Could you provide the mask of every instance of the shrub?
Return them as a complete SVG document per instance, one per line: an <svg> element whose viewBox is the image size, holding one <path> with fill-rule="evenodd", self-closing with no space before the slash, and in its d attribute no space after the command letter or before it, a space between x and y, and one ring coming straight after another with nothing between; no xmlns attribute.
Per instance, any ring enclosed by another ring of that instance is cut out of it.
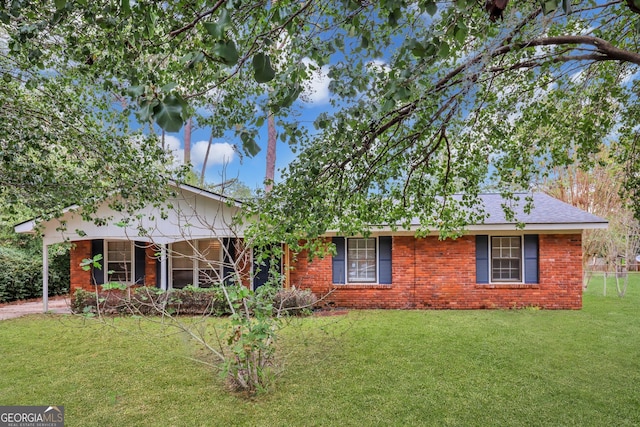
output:
<svg viewBox="0 0 640 427"><path fill-rule="evenodd" d="M35 255L25 250L8 247L0 247L0 302L7 302L24 299L37 298L42 297L42 260L39 254ZM67 294L69 287L69 254L66 250L57 253L50 257L49 270L49 295Z"/></svg>
<svg viewBox="0 0 640 427"><path fill-rule="evenodd" d="M230 313L221 290L215 288L209 289L188 288L171 290L167 292L154 287L138 287L129 292L116 289L100 292L96 299L96 293L78 289L73 296L71 307L73 312L78 314L87 313L97 314L97 312L107 315L127 314L134 315L152 315L164 312L177 315L203 315L208 314L217 316Z"/></svg>
<svg viewBox="0 0 640 427"><path fill-rule="evenodd" d="M313 306L317 301L317 297L309 290L301 290L294 287L287 289L281 289L275 294L273 306L275 310L280 310L293 315L300 315L309 314Z"/></svg>
<svg viewBox="0 0 640 427"><path fill-rule="evenodd" d="M23 299L33 298L42 295L42 261L29 256L20 250L6 247L0 247L0 302L5 302Z"/></svg>
<svg viewBox="0 0 640 427"><path fill-rule="evenodd" d="M107 315L131 314L140 315L150 315L159 314L164 311L173 315L209 315L218 316L230 314L230 308L220 287L202 288L187 287L183 289L176 289L167 292L153 287L136 287L129 292L117 289L101 290L97 299L95 292L77 289L72 299L71 308L75 314L90 313L97 314L99 308L100 313ZM311 312L311 308L317 301L316 296L308 290L302 290L295 288L277 290L273 297L273 306L275 310L294 315L303 315Z"/></svg>

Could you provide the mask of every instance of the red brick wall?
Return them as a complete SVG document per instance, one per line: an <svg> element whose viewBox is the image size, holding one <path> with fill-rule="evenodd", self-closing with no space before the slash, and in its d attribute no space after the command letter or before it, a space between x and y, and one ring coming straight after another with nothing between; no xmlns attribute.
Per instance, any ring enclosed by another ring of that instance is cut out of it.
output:
<svg viewBox="0 0 640 427"><path fill-rule="evenodd" d="M533 306L550 309L579 309L582 305L582 251L580 234L539 235L539 283L510 285L477 284L475 277L475 236L465 236L458 239L440 241L436 236L420 239L404 236L393 236L392 257L392 285L332 285L332 258L328 257L308 262L305 253L299 254L291 272L291 284L297 287L310 289L319 297L326 296L322 303L337 307L360 308L385 308L404 309L413 308L456 309L511 308Z"/></svg>
<svg viewBox="0 0 640 427"><path fill-rule="evenodd" d="M156 286L157 282L156 277L157 276L156 269L156 256L155 254L159 252L156 247L151 246L145 248L145 267L144 286Z"/></svg>
<svg viewBox="0 0 640 427"><path fill-rule="evenodd" d="M72 295L76 289L95 290L94 286L92 284L91 271L84 271L80 266L82 259L91 258L91 240L86 240L73 242L70 252L70 291Z"/></svg>

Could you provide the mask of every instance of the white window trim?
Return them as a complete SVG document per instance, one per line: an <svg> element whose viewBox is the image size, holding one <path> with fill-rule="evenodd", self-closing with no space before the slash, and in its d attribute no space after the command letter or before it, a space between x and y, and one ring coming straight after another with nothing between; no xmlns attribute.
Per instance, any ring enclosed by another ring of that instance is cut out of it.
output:
<svg viewBox="0 0 640 427"><path fill-rule="evenodd" d="M489 284L503 285L525 284L525 273L524 234L519 234L515 235L511 234L497 234L495 235L489 235L488 242L488 252ZM492 242L494 237L518 237L520 240L520 271L521 275L520 281L509 281L505 280L493 281L493 267L492 263L493 259L492 254Z"/></svg>
<svg viewBox="0 0 640 427"><path fill-rule="evenodd" d="M194 254L191 260L192 268L191 266L192 278L191 286L198 288L200 288L199 278L200 264L201 262L195 254L198 250L198 243L203 240L217 240L213 238L204 239L187 240L194 250ZM182 241L170 243L167 259L168 263L167 289L174 289L173 284L173 274L174 270L173 265L173 260L174 256L173 247L173 243L181 243ZM220 264L218 268L220 277L223 277L223 254L222 241L220 241L219 260Z"/></svg>
<svg viewBox="0 0 640 427"><path fill-rule="evenodd" d="M131 280L126 282L113 281L109 281L109 258L108 243L120 243L124 240L106 240L106 238L103 242L103 283L114 283L135 284L135 246L133 241L123 241L130 244L131 258L131 265L130 276Z"/></svg>
<svg viewBox="0 0 640 427"><path fill-rule="evenodd" d="M374 285L379 284L380 266L380 262L379 255L380 257L379 239L377 235L373 237L344 237L344 246L345 250L344 261L344 265L345 285ZM359 281L349 281L349 275L348 270L349 266L348 247L348 239L374 239L375 243L375 262L376 274L375 281L367 282Z"/></svg>

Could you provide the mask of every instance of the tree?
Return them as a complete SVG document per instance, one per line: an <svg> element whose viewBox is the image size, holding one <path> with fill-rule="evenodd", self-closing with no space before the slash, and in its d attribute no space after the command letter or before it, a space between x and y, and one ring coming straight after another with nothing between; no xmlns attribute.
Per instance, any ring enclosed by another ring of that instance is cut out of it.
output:
<svg viewBox="0 0 640 427"><path fill-rule="evenodd" d="M198 197L190 190L186 195L178 191L176 196L167 202L164 209L172 222L186 225L179 229L179 235L158 224L157 220L141 218L132 228L146 243L137 240L136 247L154 251L161 264L188 274L173 275L173 281L162 281L170 287L166 292L152 285L144 279L135 279L132 242L120 249L121 257L106 258L114 251L106 245L105 254L89 252L80 265L84 270L99 269L103 274L104 284L98 285L96 270L91 275L96 292L78 289L74 295L73 311L106 322L110 320L105 314L132 315L158 326L149 338L156 339L164 333L173 334L178 330L197 344L208 357L196 356L196 360L220 370L228 385L237 390L253 394L267 390L280 367L276 355L276 339L281 328L285 326L284 317L291 313L296 314L309 309L316 300L311 292L292 289L281 289L277 268L274 264L267 267L259 264L252 240L243 236L243 225L235 222L235 215L241 208L241 204L230 200L207 203L207 197ZM262 267L275 270L255 290L251 284ZM224 321L211 321L211 317L225 316ZM70 221L81 229L85 223Z"/></svg>
<svg viewBox="0 0 640 427"><path fill-rule="evenodd" d="M475 208L479 189L491 174L501 188L526 187L555 167L564 167L573 161L563 149L569 140L582 164L589 165L602 142L615 129L623 136L620 156L630 159L627 192L636 192L639 163L633 156L636 72L640 54L635 53L637 10L633 2L571 2L555 0L544 3L489 1L486 6L471 0L451 2L389 0L380 2L240 1L111 2L99 1L14 2L2 9L0 17L10 38L9 53L21 70L47 69L49 74L63 76L78 86L79 99L93 100L115 95L129 99L139 122L171 131L178 130L196 107L210 104L211 96L221 97L209 124L217 132L235 132L245 153L253 156L259 148L254 137L265 118L256 116L255 111L270 111L284 118L280 138L301 148L299 156L259 210L274 218L274 226L284 234L296 227L296 237L313 237L330 227L347 232L363 232L371 224L404 224L414 216L420 219L423 230L436 228L451 234L483 216ZM315 122L316 132L307 132L290 112L313 70L302 61L307 57L317 68L329 63L333 111L319 116ZM271 46L284 35L291 41L277 68ZM465 196L458 202L447 196L464 191ZM95 106L108 111L107 102Z"/></svg>
<svg viewBox="0 0 640 427"><path fill-rule="evenodd" d="M610 154L616 150L617 144L613 141L610 147L604 147L596 158L594 164L589 167L581 167L578 162L566 168L556 169L550 177L538 186L545 192L562 201L609 220L608 229L585 230L582 237L584 286L588 285L594 269L603 269L603 277L605 282L604 291L606 295L606 281L609 273L614 273L619 297L625 295L628 282L627 270L630 264L635 262L635 258L640 252L640 241L639 224L630 208L631 202L620 195L626 167L617 164Z"/></svg>

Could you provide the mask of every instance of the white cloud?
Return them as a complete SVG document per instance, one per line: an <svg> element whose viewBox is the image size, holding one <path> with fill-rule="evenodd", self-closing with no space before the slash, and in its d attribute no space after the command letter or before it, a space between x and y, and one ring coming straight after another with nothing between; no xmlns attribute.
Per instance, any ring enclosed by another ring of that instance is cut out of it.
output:
<svg viewBox="0 0 640 427"><path fill-rule="evenodd" d="M173 158L173 165L176 167L180 166L183 162L184 158L184 151L181 147L182 145L181 141L177 137L169 135L165 135L164 140L164 146L165 150L171 154ZM160 136L160 143L162 143L162 140Z"/></svg>
<svg viewBox="0 0 640 427"><path fill-rule="evenodd" d="M221 143L212 143L211 146L207 163L207 168L216 165L222 165L230 163L235 159L235 146L226 142ZM171 154L173 158L173 164L176 168L184 163L184 150L182 141L175 136L167 135L165 138L165 150ZM204 162L208 145L208 141L202 141L192 142L191 151L191 164L197 168L201 168Z"/></svg>
<svg viewBox="0 0 640 427"><path fill-rule="evenodd" d="M308 103L315 104L320 104L327 103L330 97L329 86L331 80L328 76L329 66L318 67L314 61L308 58L303 58L302 61L312 75L312 79L305 83L305 88L301 96L301 99Z"/></svg>
<svg viewBox="0 0 640 427"><path fill-rule="evenodd" d="M223 143L212 143L211 146L207 162L207 167L210 167L214 165L222 165L230 163L234 160L235 154L235 149L233 145L225 142ZM191 155L191 160L194 166L201 167L205 159L208 143L208 141L198 141L192 144Z"/></svg>
<svg viewBox="0 0 640 427"><path fill-rule="evenodd" d="M379 73L383 72L383 73L387 74L391 71L391 67L389 66L387 62L381 59L375 59L367 63L367 68L374 71Z"/></svg>

